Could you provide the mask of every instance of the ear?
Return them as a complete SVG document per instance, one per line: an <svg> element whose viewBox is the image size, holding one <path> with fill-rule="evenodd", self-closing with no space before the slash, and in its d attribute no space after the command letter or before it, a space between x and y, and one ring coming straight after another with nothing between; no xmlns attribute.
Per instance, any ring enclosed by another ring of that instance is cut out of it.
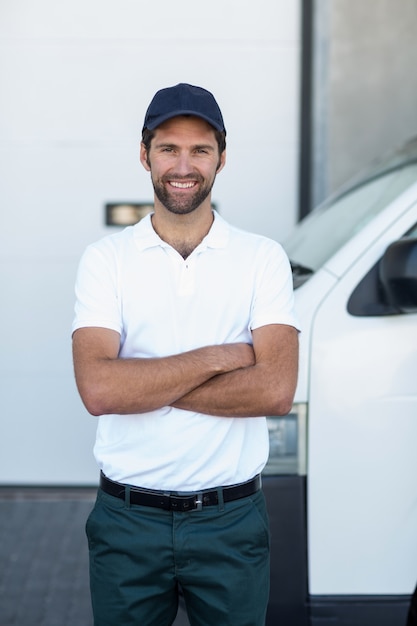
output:
<svg viewBox="0 0 417 626"><path fill-rule="evenodd" d="M222 170L225 165L226 161L226 150L225 150L221 153L216 171L217 174Z"/></svg>
<svg viewBox="0 0 417 626"><path fill-rule="evenodd" d="M151 170L148 159L148 154L145 146L141 141L140 150L140 160L143 166L148 172Z"/></svg>

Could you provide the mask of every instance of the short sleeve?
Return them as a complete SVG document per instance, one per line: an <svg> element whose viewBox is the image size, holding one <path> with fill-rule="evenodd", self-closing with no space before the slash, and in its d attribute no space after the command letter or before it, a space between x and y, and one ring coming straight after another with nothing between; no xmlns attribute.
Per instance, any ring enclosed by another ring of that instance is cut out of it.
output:
<svg viewBox="0 0 417 626"><path fill-rule="evenodd" d="M118 291L118 266L116 253L109 243L94 244L88 247L81 258L76 279L75 292L76 297L75 308L75 316L72 327L72 332L82 327L104 327L122 333L122 324L120 298Z"/></svg>
<svg viewBox="0 0 417 626"><path fill-rule="evenodd" d="M294 308L294 299L292 275L290 264L288 258L281 245L272 241L267 241L258 253L258 266L254 296L252 306L250 326L252 330L268 324L284 324L292 326L300 330L300 326Z"/></svg>

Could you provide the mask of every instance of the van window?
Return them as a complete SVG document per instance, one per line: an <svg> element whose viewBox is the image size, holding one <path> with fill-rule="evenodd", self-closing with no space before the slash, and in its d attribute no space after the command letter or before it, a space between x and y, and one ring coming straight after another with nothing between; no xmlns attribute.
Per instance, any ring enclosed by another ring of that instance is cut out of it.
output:
<svg viewBox="0 0 417 626"><path fill-rule="evenodd" d="M354 187L335 198L330 199L316 209L298 224L283 245L293 265L294 269L308 277L308 273L316 271L353 236L363 228L372 218L386 207L411 185L417 181L417 163L413 162L396 170L387 172L375 178L370 179Z"/></svg>

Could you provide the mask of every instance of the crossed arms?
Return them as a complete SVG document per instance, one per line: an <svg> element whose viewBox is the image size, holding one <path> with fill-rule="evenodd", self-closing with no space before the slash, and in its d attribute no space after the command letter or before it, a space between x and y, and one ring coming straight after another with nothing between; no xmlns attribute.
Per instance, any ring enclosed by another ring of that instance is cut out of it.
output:
<svg viewBox="0 0 417 626"><path fill-rule="evenodd" d="M291 325L271 324L252 331L253 346L243 343L226 344L204 347L180 354L161 358L142 358L122 359L118 357L120 346L120 335L112 330L101 328L82 328L75 331L73 338L74 369L78 390L87 409L92 415L145 413L166 406L170 406L215 416L230 417L253 417L267 415L284 415L290 410L296 386L298 362L298 332Z"/></svg>

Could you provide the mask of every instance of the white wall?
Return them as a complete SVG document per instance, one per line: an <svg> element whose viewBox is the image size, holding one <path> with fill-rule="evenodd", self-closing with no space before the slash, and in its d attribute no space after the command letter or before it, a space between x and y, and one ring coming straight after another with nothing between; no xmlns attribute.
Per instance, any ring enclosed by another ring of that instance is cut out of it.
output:
<svg viewBox="0 0 417 626"><path fill-rule="evenodd" d="M1 323L1 391L0 484L87 484L96 482L97 472L91 451L96 422L83 408L73 382L70 331L73 312L73 286L78 260L86 244L112 231L104 226L104 203L118 200L147 201L153 199L150 181L137 159L144 112L156 89L181 82L197 83L213 91L222 109L228 133L228 164L217 180L213 198L223 216L242 227L282 240L296 220L297 194L300 0L216 0L200 5L190 0L143 2L136 0L65 0L2 0L0 7L0 188L1 196L0 260L2 292Z"/></svg>

